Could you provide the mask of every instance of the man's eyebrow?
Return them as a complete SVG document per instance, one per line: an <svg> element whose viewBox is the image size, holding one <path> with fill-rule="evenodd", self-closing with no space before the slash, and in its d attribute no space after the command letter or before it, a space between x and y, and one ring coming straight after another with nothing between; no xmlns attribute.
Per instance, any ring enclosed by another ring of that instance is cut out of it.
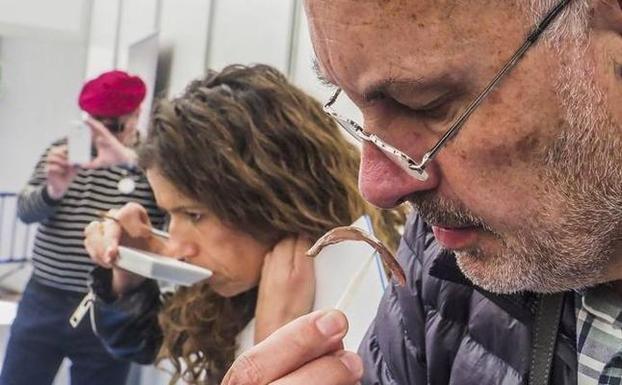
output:
<svg viewBox="0 0 622 385"><path fill-rule="evenodd" d="M320 82L323 85L330 88L334 88L338 86L337 85L326 77L320 68L319 62L315 56L312 60L312 67L314 74L315 72L316 77Z"/></svg>
<svg viewBox="0 0 622 385"><path fill-rule="evenodd" d="M388 78L373 84L364 91L363 96L366 101L372 100L379 95L385 94L392 90L397 91L416 88L426 88L427 84L420 76L419 78L396 79ZM328 78L322 71L320 67L319 62L315 56L312 60L312 68L318 80L325 86L330 88L334 88L338 87L335 83Z"/></svg>
<svg viewBox="0 0 622 385"><path fill-rule="evenodd" d="M416 90L421 92L426 91L432 91L436 89L443 90L453 86L464 85L464 81L458 79L455 75L449 72L438 74L430 74L430 76L412 76L401 78L387 78L371 84L363 90L363 100L370 101L380 96L390 94L397 94L409 92ZM332 88L340 87L335 82L329 79L322 71L316 56L312 60L312 68L318 80L325 86Z"/></svg>

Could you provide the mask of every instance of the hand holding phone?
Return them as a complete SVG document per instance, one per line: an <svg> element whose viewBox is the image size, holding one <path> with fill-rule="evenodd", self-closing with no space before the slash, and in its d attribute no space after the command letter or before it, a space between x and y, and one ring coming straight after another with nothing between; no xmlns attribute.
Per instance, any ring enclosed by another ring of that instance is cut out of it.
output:
<svg viewBox="0 0 622 385"><path fill-rule="evenodd" d="M134 150L126 146L99 121L89 117L86 123L90 129L93 136L93 143L97 150L97 157L84 166L86 168L101 168L114 166L133 165L136 163L136 154Z"/></svg>
<svg viewBox="0 0 622 385"><path fill-rule="evenodd" d="M58 200L62 198L76 174L77 174L77 170L68 160L68 150L66 145L59 145L51 148L46 155L45 171L47 182L46 188L49 196L53 199Z"/></svg>

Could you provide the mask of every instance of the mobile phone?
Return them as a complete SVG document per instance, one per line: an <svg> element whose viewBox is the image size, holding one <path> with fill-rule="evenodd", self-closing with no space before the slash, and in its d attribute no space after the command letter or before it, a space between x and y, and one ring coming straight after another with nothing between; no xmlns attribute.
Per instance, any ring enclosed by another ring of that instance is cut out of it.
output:
<svg viewBox="0 0 622 385"><path fill-rule="evenodd" d="M91 162L92 137L90 128L85 122L78 122L73 124L72 124L67 136L68 146L68 160L71 165L82 165Z"/></svg>

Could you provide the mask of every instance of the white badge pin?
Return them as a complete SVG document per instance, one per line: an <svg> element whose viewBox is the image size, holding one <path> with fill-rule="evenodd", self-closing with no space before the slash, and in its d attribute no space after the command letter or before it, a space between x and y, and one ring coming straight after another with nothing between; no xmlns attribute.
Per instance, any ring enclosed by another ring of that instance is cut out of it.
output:
<svg viewBox="0 0 622 385"><path fill-rule="evenodd" d="M129 194L133 192L135 188L135 183L133 179L129 177L125 177L118 182L118 186L117 186L119 191L124 194Z"/></svg>

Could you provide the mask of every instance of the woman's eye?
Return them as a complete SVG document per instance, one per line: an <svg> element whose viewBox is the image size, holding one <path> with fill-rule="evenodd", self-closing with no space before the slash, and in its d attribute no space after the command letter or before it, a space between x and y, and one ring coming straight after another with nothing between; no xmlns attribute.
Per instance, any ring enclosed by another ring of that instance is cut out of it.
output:
<svg viewBox="0 0 622 385"><path fill-rule="evenodd" d="M192 223L196 223L200 221L203 217L203 214L201 213L187 212L185 214L189 219Z"/></svg>

